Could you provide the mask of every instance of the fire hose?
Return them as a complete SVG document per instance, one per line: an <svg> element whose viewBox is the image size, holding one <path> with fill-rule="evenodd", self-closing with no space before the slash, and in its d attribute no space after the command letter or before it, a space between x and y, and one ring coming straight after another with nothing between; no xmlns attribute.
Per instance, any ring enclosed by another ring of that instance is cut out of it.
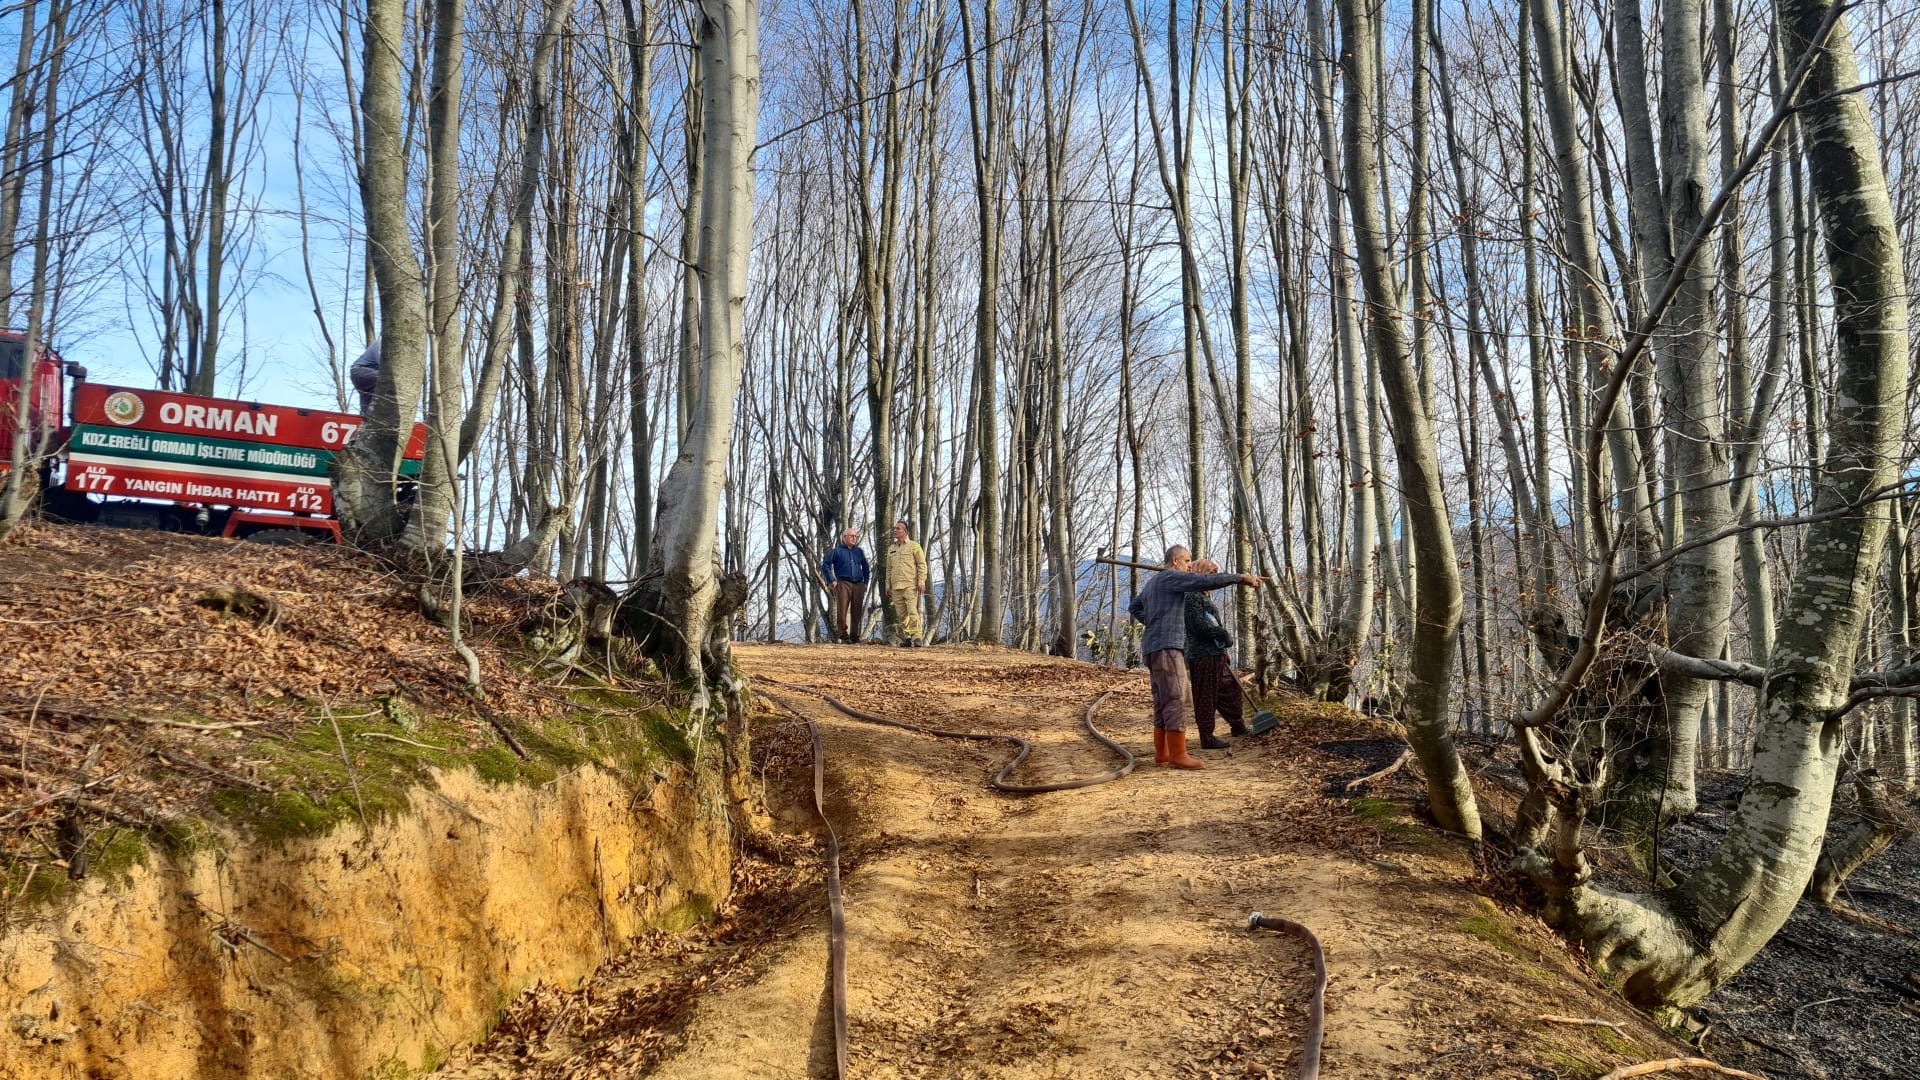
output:
<svg viewBox="0 0 1920 1080"><path fill-rule="evenodd" d="M1324 1031L1324 1000L1328 978L1323 947L1311 930L1302 924L1285 918L1266 916L1259 912L1252 912L1248 919L1248 930L1267 929L1289 934L1303 941L1311 951L1315 980L1310 996L1306 1031L1298 1080L1318 1080Z"/></svg>
<svg viewBox="0 0 1920 1080"><path fill-rule="evenodd" d="M1117 768L1095 776L1049 784L1027 785L1011 783L1008 778L1030 756L1031 746L1025 739L1009 734L946 731L889 719L854 709L830 696L821 695L829 705L850 718L864 722L897 728L928 736L985 742L1008 741L1019 747L1017 753L988 783L994 789L1008 794L1029 795L1084 788L1119 780L1134 771L1135 760L1131 752L1099 731L1094 724L1094 716L1101 703L1115 691L1109 690L1098 696L1087 708L1084 718L1085 727L1092 737L1120 756L1125 763Z"/></svg>
<svg viewBox="0 0 1920 1080"><path fill-rule="evenodd" d="M815 808L824 826L826 841L826 871L830 917L829 943L836 1065L835 1076L844 1080L848 1075L847 1002L847 971L844 906L837 836L825 811L824 778L824 737L814 720L780 697L764 695L806 723L810 732L813 762ZM1082 721L1093 738L1125 759L1122 765L1099 775L1049 784L1029 785L1011 783L1008 778L1030 756L1031 746L1025 739L1010 734L948 731L890 719L852 708L833 697L794 687L820 698L837 711L854 720L936 737L980 742L1005 741L1017 745L1018 753L989 780L990 787L1007 794L1028 795L1078 789L1116 781L1132 773L1136 762L1131 752L1098 730L1093 721L1099 706L1116 691L1107 689L1088 705ZM1325 958L1320 942L1308 928L1294 921L1255 913L1249 915L1248 930L1260 928L1282 931L1302 940L1311 950L1315 979L1309 1003L1308 1022L1299 1080L1317 1080L1324 1032L1324 994L1327 981Z"/></svg>

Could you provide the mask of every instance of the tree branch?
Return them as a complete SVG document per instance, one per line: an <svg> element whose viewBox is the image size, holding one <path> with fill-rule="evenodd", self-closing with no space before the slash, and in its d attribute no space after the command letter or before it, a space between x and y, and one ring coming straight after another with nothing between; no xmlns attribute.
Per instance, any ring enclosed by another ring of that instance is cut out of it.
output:
<svg viewBox="0 0 1920 1080"><path fill-rule="evenodd" d="M1655 663L1663 674L1671 673L1707 680L1735 681L1757 688L1766 680L1766 669L1751 664L1689 656L1658 645L1649 645L1649 651Z"/></svg>

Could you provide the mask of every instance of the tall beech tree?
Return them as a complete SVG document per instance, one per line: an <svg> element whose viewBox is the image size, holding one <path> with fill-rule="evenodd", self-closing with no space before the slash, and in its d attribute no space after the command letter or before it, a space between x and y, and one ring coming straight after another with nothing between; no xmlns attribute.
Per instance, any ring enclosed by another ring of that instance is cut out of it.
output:
<svg viewBox="0 0 1920 1080"><path fill-rule="evenodd" d="M1685 1005L1705 995L1740 969L1782 926L1814 875L1825 833L1848 712L1874 697L1912 688L1920 673L1910 668L1873 675L1853 675L1860 636L1887 531L1886 491L1897 477L1908 374L1908 335L1903 255L1874 130L1863 98L1852 90L1861 83L1851 33L1839 5L1821 0L1785 0L1781 6L1785 58L1806 76L1787 80L1786 95L1797 98L1806 173L1820 222L1834 313L1833 378L1851 408L1834 414L1814 476L1812 512L1802 549L1803 562L1765 668L1669 660L1695 677L1743 679L1760 689L1751 779L1728 832L1707 862L1678 885L1654 893L1623 893L1595 884L1583 849L1585 824L1605 777L1605 761L1582 768L1577 759L1546 755L1535 726L1522 729L1523 755L1537 786L1547 792L1559 819L1532 867L1550 897L1549 912L1632 1000L1647 1005ZM1678 262L1662 292L1681 292L1685 262Z"/></svg>
<svg viewBox="0 0 1920 1080"><path fill-rule="evenodd" d="M1408 740L1421 764L1435 818L1444 828L1477 840L1482 829L1474 793L1449 731L1451 680L1463 607L1461 582L1438 458L1438 448L1430 409L1431 391L1423 386L1406 330L1403 302L1388 265L1385 227L1381 219L1376 151L1379 120L1373 47L1376 32L1371 0L1337 0L1341 24L1346 178L1358 266L1370 329L1393 427L1393 442L1415 558L1414 629L1404 701Z"/></svg>
<svg viewBox="0 0 1920 1080"><path fill-rule="evenodd" d="M701 0L697 29L702 94L701 233L699 248L699 383L680 387L690 401L688 434L661 487L653 560L659 574L638 586L623 605L628 621L662 658L664 667L692 689L696 721L704 725L716 706L713 695L718 692L729 799L737 826L753 828L752 799L748 789L747 710L744 689L731 665L729 617L746 599L746 581L723 575L718 541L721 501L732 455L736 400L745 363L745 317L754 202L753 160L759 116L759 12L757 0Z"/></svg>

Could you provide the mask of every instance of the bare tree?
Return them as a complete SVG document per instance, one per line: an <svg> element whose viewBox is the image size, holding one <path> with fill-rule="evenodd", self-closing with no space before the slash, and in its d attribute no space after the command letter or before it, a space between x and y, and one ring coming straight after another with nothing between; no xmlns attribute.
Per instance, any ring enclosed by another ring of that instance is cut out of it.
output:
<svg viewBox="0 0 1920 1080"><path fill-rule="evenodd" d="M1448 830L1478 839L1481 829L1475 796L1449 732L1451 677L1462 609L1462 591L1428 401L1404 330L1402 301L1388 271L1384 228L1379 215L1378 169L1375 155L1378 119L1374 76L1372 0L1339 0L1345 92L1344 124L1347 189L1353 217L1356 254L1372 335L1394 428L1393 440L1416 561L1415 629L1405 697L1408 738L1422 766L1435 819Z"/></svg>
<svg viewBox="0 0 1920 1080"><path fill-rule="evenodd" d="M681 389L693 402L687 436L661 490L654 559L661 575L628 599L645 637L655 642L669 669L692 686L696 719L710 715L715 690L724 698L722 732L730 801L738 826L751 827L751 799L747 789L746 704L743 689L730 663L729 617L745 600L745 581L723 582L716 542L721 500L733 444L735 401L745 360L744 328L754 193L752 164L759 110L758 7L756 0L702 0L698 26L702 89L702 238L700 248L700 383Z"/></svg>

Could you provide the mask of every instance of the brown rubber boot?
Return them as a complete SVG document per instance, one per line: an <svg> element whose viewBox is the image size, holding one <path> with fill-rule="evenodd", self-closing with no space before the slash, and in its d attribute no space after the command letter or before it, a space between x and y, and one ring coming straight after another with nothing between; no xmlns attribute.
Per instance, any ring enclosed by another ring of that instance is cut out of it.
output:
<svg viewBox="0 0 1920 1080"><path fill-rule="evenodd" d="M1167 732L1156 727L1154 731L1155 751L1155 766L1163 766L1169 763L1169 751L1167 745Z"/></svg>
<svg viewBox="0 0 1920 1080"><path fill-rule="evenodd" d="M1186 748L1186 736L1184 731L1166 732L1166 739L1168 747L1168 765L1175 768L1197 770L1206 768L1205 763L1188 755Z"/></svg>

